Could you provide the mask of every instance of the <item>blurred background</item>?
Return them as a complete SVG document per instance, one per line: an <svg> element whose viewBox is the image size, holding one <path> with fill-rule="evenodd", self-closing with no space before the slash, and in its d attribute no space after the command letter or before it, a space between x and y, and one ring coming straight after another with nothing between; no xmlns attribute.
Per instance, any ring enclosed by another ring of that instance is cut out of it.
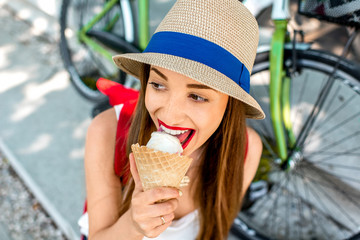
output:
<svg viewBox="0 0 360 240"><path fill-rule="evenodd" d="M86 132L92 118L91 114L94 104L78 94L70 82L69 75L64 68L59 51L60 28L58 19L62 0L0 0L0 166L0 240L21 239L79 239L80 234L77 225L78 219L82 213L85 197L85 188L83 164L84 147ZM308 32L307 36L309 41L314 41L314 48L325 48L339 55L349 35L347 29L333 24L322 23L313 19L307 21L303 29ZM150 35L175 1L171 0L150 0ZM268 22L270 10L259 17L261 33L259 45L267 45L272 31L272 25ZM350 59L360 60L355 50L350 53Z"/></svg>

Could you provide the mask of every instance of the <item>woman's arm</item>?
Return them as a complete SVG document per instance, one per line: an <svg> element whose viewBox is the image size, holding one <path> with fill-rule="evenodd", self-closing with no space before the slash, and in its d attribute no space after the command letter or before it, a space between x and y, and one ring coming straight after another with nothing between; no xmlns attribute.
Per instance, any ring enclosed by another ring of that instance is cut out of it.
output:
<svg viewBox="0 0 360 240"><path fill-rule="evenodd" d="M244 170L244 178L243 185L242 196L244 196L254 177L257 170L262 152L262 144L261 139L257 133L256 132L256 131L249 127L247 127L248 143L248 150L245 161Z"/></svg>
<svg viewBox="0 0 360 240"><path fill-rule="evenodd" d="M114 231L115 235L119 234L118 237L125 234L119 230L132 230L128 228L116 228L112 230L118 221L119 217L118 212L120 201L122 197L122 187L119 179L114 172L114 159L115 143L117 123L116 117L114 109L110 109L96 116L92 122L87 132L85 151L85 169L86 179L87 201L87 206L89 217L89 239L101 239L101 235L105 237L106 233ZM128 217L125 213L124 218ZM140 235L138 239L142 239Z"/></svg>
<svg viewBox="0 0 360 240"><path fill-rule="evenodd" d="M85 155L85 163L86 183L89 220L89 239L94 240L104 239L108 240L115 239L119 240L124 239L141 239L145 236L154 237L158 235L170 225L173 218L173 213L177 206L177 198L180 194L176 189L166 188L160 188L147 191L142 191L141 182L137 181L130 209L120 217L119 212L122 197L122 187L119 178L115 175L114 168L114 156L116 136L117 121L114 109L110 109L100 114L94 119L89 128L86 140ZM131 158L131 171L134 177L137 173L133 158ZM160 204L153 203L161 199L172 199L168 201ZM162 225L161 214L166 220L166 224Z"/></svg>

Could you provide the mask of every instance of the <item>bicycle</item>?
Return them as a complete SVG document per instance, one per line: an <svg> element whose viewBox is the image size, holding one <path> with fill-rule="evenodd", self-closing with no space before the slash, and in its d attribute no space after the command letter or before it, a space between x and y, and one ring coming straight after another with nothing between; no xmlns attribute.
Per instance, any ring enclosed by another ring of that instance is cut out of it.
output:
<svg viewBox="0 0 360 240"><path fill-rule="evenodd" d="M139 0L136 7L134 1L126 0L63 0L62 3L60 17L60 50L62 58L73 84L78 92L87 99L97 102L102 102L107 99L103 94L98 91L96 87L96 82L99 77L104 77L125 84L129 87L136 87L137 80L128 76L123 72L119 71L113 63L112 56L118 53L139 52L145 48L149 40L149 0ZM138 30L135 24L135 18L133 13L135 8L138 8ZM74 20L78 21L74 27ZM71 29L75 29L76 33Z"/></svg>
<svg viewBox="0 0 360 240"><path fill-rule="evenodd" d="M288 21L290 17L289 1L274 1L272 17L275 27L270 48L260 48L251 75L252 94L268 116L264 121L251 121L247 122L261 135L264 148L259 168L254 181L259 185L254 193L263 192L241 211L231 230L244 239L360 239L360 206L358 202L360 195L360 145L360 66L344 58L357 32L352 33L341 57L327 52L311 49L311 44L296 41L296 33L291 41L287 31ZM300 13L325 20L360 27L360 21L352 17L360 12L352 13L356 9L360 9L360 1L337 1L337 5L332 6L336 1L303 0L298 2ZM331 10L343 8L347 5L351 5L350 10L342 19L325 14ZM310 11L322 4L323 15Z"/></svg>

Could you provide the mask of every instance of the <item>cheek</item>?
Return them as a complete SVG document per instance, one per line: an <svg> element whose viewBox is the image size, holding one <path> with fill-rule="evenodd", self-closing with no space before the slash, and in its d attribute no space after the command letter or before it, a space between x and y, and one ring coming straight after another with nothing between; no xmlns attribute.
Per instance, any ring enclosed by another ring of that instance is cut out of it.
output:
<svg viewBox="0 0 360 240"><path fill-rule="evenodd" d="M221 122L224 115L224 112L226 108L226 104L225 106L220 105L222 106L214 108L209 109L206 111L197 111L196 118L197 127L198 127L200 135L199 136L200 138L204 138L206 140L214 133L219 126Z"/></svg>
<svg viewBox="0 0 360 240"><path fill-rule="evenodd" d="M201 128L204 133L206 137L210 137L216 130L219 126L224 116L226 110L227 104L227 98L223 99L225 100L220 101L215 105L206 111L204 111L202 115L197 115L200 116L197 121L201 124Z"/></svg>
<svg viewBox="0 0 360 240"><path fill-rule="evenodd" d="M218 112L217 114L214 114L215 110L214 112L209 113L206 119L206 121L204 121L203 128L203 130L205 130L209 136L210 137L216 130L220 124L222 120L222 114Z"/></svg>
<svg viewBox="0 0 360 240"><path fill-rule="evenodd" d="M158 95L153 93L153 89L152 89L148 86L146 90L145 97L145 106L148 111L151 115L161 106L158 105L162 102L161 101L158 96Z"/></svg>

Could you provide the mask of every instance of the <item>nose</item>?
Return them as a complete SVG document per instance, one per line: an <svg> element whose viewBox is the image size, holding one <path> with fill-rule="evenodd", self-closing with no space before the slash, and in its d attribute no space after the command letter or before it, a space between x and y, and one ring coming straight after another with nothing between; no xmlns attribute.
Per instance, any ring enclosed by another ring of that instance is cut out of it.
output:
<svg viewBox="0 0 360 240"><path fill-rule="evenodd" d="M170 96L164 104L163 112L162 117L162 121L163 121L167 124L173 126L181 124L185 119L186 117L186 109L185 105L184 100L175 94L175 95Z"/></svg>

